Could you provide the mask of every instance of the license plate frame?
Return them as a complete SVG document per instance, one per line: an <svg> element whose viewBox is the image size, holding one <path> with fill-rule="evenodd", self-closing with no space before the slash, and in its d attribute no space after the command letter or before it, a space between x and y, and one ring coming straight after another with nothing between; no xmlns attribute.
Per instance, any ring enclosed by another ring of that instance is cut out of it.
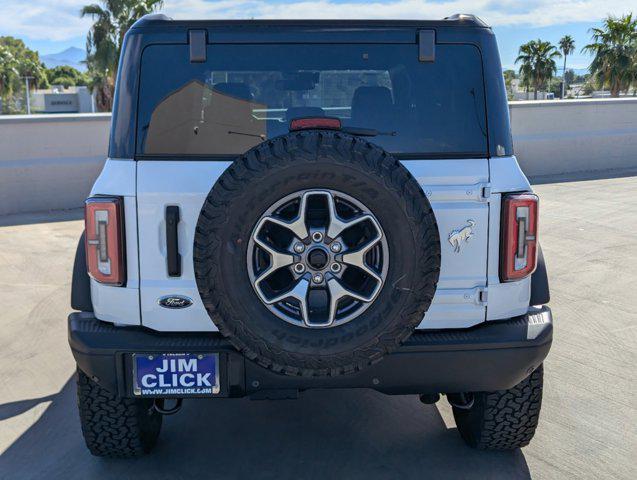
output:
<svg viewBox="0 0 637 480"><path fill-rule="evenodd" d="M168 352L166 353L135 353L131 355L132 371L132 385L133 395L137 397L160 397L164 398L175 397L183 398L188 397L210 397L217 396L221 393L220 382L220 353L204 353ZM145 375L151 375L144 383L143 379ZM163 372L158 368L164 368ZM195 365L193 370L193 360Z"/></svg>

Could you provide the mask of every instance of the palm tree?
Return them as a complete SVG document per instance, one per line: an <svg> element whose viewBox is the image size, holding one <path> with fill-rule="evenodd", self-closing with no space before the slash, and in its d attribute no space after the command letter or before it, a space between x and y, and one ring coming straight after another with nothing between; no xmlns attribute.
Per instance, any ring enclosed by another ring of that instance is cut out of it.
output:
<svg viewBox="0 0 637 480"><path fill-rule="evenodd" d="M163 6L163 0L100 0L101 5L93 4L84 6L80 12L82 17L89 16L95 21L87 36L87 57L86 61L91 80L90 85L96 94L98 109L104 111L111 110L118 62L125 34L135 21L145 15L155 11Z"/></svg>
<svg viewBox="0 0 637 480"><path fill-rule="evenodd" d="M523 76L523 81L525 85L534 87L534 99L537 100L537 96L538 90L545 88L547 83L553 76L557 70L555 58L562 56L557 48L549 42L538 40L531 41L519 47L519 54L514 63L522 62L518 73Z"/></svg>
<svg viewBox="0 0 637 480"><path fill-rule="evenodd" d="M634 80L636 75L635 66L637 62L637 19L633 20L632 13L618 18L610 16L604 20L602 28L595 28L591 29L593 43L586 45L581 51L593 54L594 58L589 68L593 78L600 86L609 85L611 97L618 97L621 91L627 91Z"/></svg>
<svg viewBox="0 0 637 480"><path fill-rule="evenodd" d="M559 49L564 57L563 72L563 77L561 93L561 98L563 99L565 95L566 85L566 68L567 56L574 52L575 48L575 43L573 38L569 35L566 35L560 39L559 44Z"/></svg>

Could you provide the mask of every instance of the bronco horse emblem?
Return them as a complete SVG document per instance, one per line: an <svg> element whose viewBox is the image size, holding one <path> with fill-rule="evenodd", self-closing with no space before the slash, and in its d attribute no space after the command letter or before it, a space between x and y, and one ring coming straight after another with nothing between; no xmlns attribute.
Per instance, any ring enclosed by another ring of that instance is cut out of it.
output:
<svg viewBox="0 0 637 480"><path fill-rule="evenodd" d="M448 238L449 242L454 248L454 253L459 253L463 242L467 243L473 235L473 228L475 225L475 220L469 219L466 225L460 229L454 230L450 233Z"/></svg>

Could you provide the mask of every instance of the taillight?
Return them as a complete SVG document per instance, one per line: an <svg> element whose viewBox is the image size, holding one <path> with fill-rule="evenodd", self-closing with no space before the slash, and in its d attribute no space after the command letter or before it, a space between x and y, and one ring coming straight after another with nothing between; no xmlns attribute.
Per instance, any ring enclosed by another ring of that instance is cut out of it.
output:
<svg viewBox="0 0 637 480"><path fill-rule="evenodd" d="M309 117L305 118L298 118L291 120L289 130L293 131L309 129L324 129L337 130L341 129L341 122L339 118L331 117Z"/></svg>
<svg viewBox="0 0 637 480"><path fill-rule="evenodd" d="M538 206L538 196L528 193L522 194L512 194L503 196L502 205L502 224L500 278L503 282L521 279L531 274L536 269L537 245Z"/></svg>
<svg viewBox="0 0 637 480"><path fill-rule="evenodd" d="M118 197L93 197L86 200L85 205L86 253L88 272L97 282L119 286L125 283L126 275L124 259L124 235L123 200Z"/></svg>

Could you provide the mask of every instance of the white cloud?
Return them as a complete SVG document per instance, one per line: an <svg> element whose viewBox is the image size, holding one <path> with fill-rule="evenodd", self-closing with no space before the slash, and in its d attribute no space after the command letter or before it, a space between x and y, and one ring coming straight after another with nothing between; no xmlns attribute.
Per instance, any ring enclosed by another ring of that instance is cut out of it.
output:
<svg viewBox="0 0 637 480"><path fill-rule="evenodd" d="M518 25L531 26L546 26L578 22L596 22L608 14L618 15L637 10L637 0L450 0L446 1L418 0L393 0L368 2L323 0L314 1L304 0L284 2L269 2L261 0L165 0L164 12L175 18L319 18L323 19L338 18L434 19L461 12L477 14L492 26ZM1 0L0 35L11 35L25 37L36 40L66 40L85 35L91 23L90 19L81 19L78 14L82 6L96 0L30 0Z"/></svg>

